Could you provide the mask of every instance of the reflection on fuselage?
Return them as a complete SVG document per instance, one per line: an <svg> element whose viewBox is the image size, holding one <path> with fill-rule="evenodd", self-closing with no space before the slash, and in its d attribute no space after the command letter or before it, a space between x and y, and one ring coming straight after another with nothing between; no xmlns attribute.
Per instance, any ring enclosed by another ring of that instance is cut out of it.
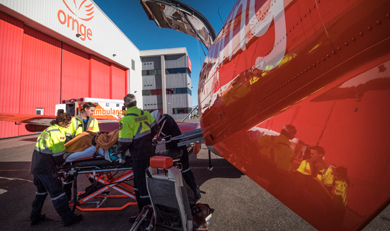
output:
<svg viewBox="0 0 390 231"><path fill-rule="evenodd" d="M289 105L288 109L283 111L269 119L248 130L244 130L234 134L227 135L225 139L213 145L213 149L247 175L318 229L333 230L350 230L359 229L365 221L375 214L379 206L386 202L390 196L388 165L388 151L386 139L390 123L388 119L390 108L385 106L390 96L390 89L385 86L389 78L374 78L366 73L380 74L390 69L390 61L387 61L358 76L347 76L325 87L321 90ZM359 98L347 96L338 92L346 90ZM373 87L372 81L383 81L378 83ZM341 88L339 86L348 86L354 89ZM354 81L354 86L346 85ZM359 84L355 82L361 80Z"/></svg>
<svg viewBox="0 0 390 231"><path fill-rule="evenodd" d="M199 106L203 136L206 144L271 193L319 230L354 230L363 228L390 200L390 175L388 151L388 133L390 126L388 101L390 97L389 72L390 68L389 23L389 1L382 0L374 1L363 0L339 1L282 1L238 0L210 50L202 67L199 84ZM295 127L297 131L293 139L282 130L290 126Z"/></svg>

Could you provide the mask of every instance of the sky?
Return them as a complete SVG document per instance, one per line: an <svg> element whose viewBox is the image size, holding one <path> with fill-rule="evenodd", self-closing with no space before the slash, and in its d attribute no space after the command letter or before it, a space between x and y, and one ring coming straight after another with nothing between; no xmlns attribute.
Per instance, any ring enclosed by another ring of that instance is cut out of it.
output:
<svg viewBox="0 0 390 231"><path fill-rule="evenodd" d="M207 55L207 49L193 37L171 29L163 28L158 27L153 20L149 20L140 3L140 0L93 0L99 7L134 44L140 50L147 50L186 47L186 48L192 64L191 84L192 86L192 102L193 106L198 105L198 84L200 71L205 58L204 51ZM185 4L190 6L205 16L214 28L217 35L220 30L224 22L228 16L232 7L233 7L237 0L180 0Z"/></svg>

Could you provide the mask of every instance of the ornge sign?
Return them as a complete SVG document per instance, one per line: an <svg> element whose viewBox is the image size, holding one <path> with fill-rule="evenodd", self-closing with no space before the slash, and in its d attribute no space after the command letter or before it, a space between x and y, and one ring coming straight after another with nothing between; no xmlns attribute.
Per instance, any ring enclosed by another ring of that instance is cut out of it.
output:
<svg viewBox="0 0 390 231"><path fill-rule="evenodd" d="M81 35L80 37L83 41L87 38L92 41L92 30L84 25L81 21L90 21L94 16L94 7L93 3L89 0L63 0L63 2L73 15L66 14L63 10L60 9L57 14L58 19L61 24L65 25L69 28L72 28L72 31L76 30ZM80 21L77 20L80 19Z"/></svg>

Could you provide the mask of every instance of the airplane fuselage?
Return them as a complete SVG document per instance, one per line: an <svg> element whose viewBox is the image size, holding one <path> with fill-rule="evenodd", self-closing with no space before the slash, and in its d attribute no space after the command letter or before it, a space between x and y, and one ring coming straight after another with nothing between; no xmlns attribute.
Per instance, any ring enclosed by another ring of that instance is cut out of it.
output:
<svg viewBox="0 0 390 231"><path fill-rule="evenodd" d="M201 124L206 145L229 161L318 229L341 229L352 230L362 228L389 203L390 193L389 183L390 178L387 134L390 128L389 114L390 82L390 2L385 0L376 1L358 0L349 1L275 0L270 1L239 0L233 8L207 55L199 79L199 107L201 114ZM341 219L330 216L335 210L337 181L333 180L333 191L324 192L320 189L304 190L295 176L302 161L307 159L304 154L313 146L322 146L325 150L324 161L328 164L346 170L349 182L344 197L344 206L338 210L345 215L338 215ZM293 125L297 131L294 138L290 141L294 156L287 172L271 174L264 153L277 153L280 148L262 144L261 138L266 135L277 137L285 125ZM291 195L278 192L273 186L277 182L283 186L286 174L293 183L283 190L291 190ZM333 204L330 209L325 203Z"/></svg>

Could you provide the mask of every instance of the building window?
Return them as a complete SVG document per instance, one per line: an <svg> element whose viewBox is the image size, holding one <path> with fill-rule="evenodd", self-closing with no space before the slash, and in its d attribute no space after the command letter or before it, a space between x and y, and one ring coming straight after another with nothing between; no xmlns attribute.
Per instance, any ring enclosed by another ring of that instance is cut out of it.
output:
<svg viewBox="0 0 390 231"><path fill-rule="evenodd" d="M142 74L143 76L148 75L161 75L161 71L160 69L157 69L153 70L142 70Z"/></svg>
<svg viewBox="0 0 390 231"><path fill-rule="evenodd" d="M36 108L36 115L44 115L44 108Z"/></svg>
<svg viewBox="0 0 390 231"><path fill-rule="evenodd" d="M174 88L170 89L166 89L166 94L187 94L192 95L192 91L190 89L186 88ZM155 89L153 90L143 90L142 93L143 96L154 95L162 95L162 89Z"/></svg>
<svg viewBox="0 0 390 231"><path fill-rule="evenodd" d="M132 70L135 70L135 61L133 60L131 60Z"/></svg>
<svg viewBox="0 0 390 231"><path fill-rule="evenodd" d="M173 114L189 114L187 113L191 112L192 109L190 108L173 108L172 111L173 109Z"/></svg>
<svg viewBox="0 0 390 231"><path fill-rule="evenodd" d="M191 77L191 73L188 68L167 68L166 70L166 74L171 74L186 73Z"/></svg>

